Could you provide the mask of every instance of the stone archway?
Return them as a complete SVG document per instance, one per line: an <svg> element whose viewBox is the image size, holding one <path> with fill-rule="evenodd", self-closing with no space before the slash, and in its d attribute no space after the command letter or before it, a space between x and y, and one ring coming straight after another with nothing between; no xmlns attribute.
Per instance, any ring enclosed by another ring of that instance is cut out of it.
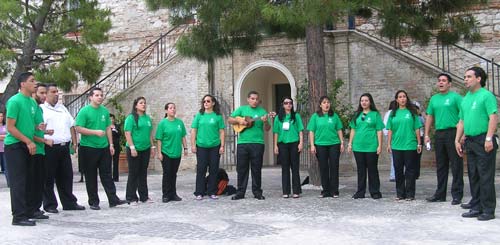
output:
<svg viewBox="0 0 500 245"><path fill-rule="evenodd" d="M296 98L297 90L296 82L289 69L283 65L275 61L267 60L262 60L253 63L244 68L235 85L234 98L234 102L235 108L247 104L246 100L248 92L253 90L258 92L262 101L261 106L268 111L276 111L276 100L279 94L287 94L289 93L292 98ZM273 153L273 143L272 132L267 132L265 138L265 142L264 165L275 165L275 157Z"/></svg>

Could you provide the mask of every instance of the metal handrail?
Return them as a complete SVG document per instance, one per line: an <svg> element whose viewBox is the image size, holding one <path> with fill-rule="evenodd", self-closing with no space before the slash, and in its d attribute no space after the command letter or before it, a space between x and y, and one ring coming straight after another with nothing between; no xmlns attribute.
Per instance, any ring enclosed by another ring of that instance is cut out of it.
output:
<svg viewBox="0 0 500 245"><path fill-rule="evenodd" d="M486 88L490 90L495 96L500 97L500 65L493 60L495 59L489 59L474 52L464 47L462 47L456 44L446 45L439 42L434 34L432 37L435 42L435 50L431 50L431 54L435 52L435 57L425 57L425 51L420 50L412 53L396 45L387 40L388 38L381 36L379 32L380 28L379 23L367 22L374 25L377 36L369 32L362 30L357 25L355 30L388 45L425 63L457 77L462 77L462 72L469 67L478 65L484 68L490 79L487 82ZM406 47L408 50L415 46L413 44Z"/></svg>
<svg viewBox="0 0 500 245"><path fill-rule="evenodd" d="M103 91L107 94L111 92L111 88L116 87L117 80L123 78L123 86L120 86L122 90L127 88L143 73L141 73L145 68L152 55L156 55L155 63L152 67L156 67L164 62L169 60L175 48L175 41L166 55L164 54L167 48L163 47L167 44L166 38L174 31L178 29L181 25L176 25L163 34L140 51L127 60L88 89L78 96L66 104L67 107L74 116L81 107L88 103L87 94L94 88L99 87L105 84L110 88L110 91ZM190 25L185 25L182 34L189 26ZM133 63L139 64L138 68L133 66Z"/></svg>

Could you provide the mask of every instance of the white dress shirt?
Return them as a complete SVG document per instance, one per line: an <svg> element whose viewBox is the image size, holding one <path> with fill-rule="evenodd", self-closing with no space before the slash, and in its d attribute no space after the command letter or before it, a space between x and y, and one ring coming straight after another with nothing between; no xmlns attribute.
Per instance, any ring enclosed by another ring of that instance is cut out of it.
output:
<svg viewBox="0 0 500 245"><path fill-rule="evenodd" d="M47 101L39 106L43 109L43 115L44 121L47 125L46 129L48 130L53 129L54 131L53 135L44 134L46 139L52 139L55 144L68 143L71 139L71 133L70 128L74 126L75 122L73 118L67 109L64 105L58 103L54 106L50 105Z"/></svg>

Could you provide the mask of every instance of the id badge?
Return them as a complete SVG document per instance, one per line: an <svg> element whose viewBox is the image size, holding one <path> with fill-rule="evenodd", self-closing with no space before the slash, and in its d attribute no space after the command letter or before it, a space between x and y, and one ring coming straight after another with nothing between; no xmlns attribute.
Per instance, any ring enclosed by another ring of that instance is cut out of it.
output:
<svg viewBox="0 0 500 245"><path fill-rule="evenodd" d="M290 123L288 122L284 122L283 125L282 129L286 131L288 131L290 127Z"/></svg>

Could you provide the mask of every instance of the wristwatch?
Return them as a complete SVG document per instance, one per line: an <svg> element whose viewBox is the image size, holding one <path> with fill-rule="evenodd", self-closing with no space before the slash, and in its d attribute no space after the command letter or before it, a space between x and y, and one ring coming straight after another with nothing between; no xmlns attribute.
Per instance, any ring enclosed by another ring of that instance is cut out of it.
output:
<svg viewBox="0 0 500 245"><path fill-rule="evenodd" d="M487 137L485 139L487 142L491 142L492 141L492 137Z"/></svg>

